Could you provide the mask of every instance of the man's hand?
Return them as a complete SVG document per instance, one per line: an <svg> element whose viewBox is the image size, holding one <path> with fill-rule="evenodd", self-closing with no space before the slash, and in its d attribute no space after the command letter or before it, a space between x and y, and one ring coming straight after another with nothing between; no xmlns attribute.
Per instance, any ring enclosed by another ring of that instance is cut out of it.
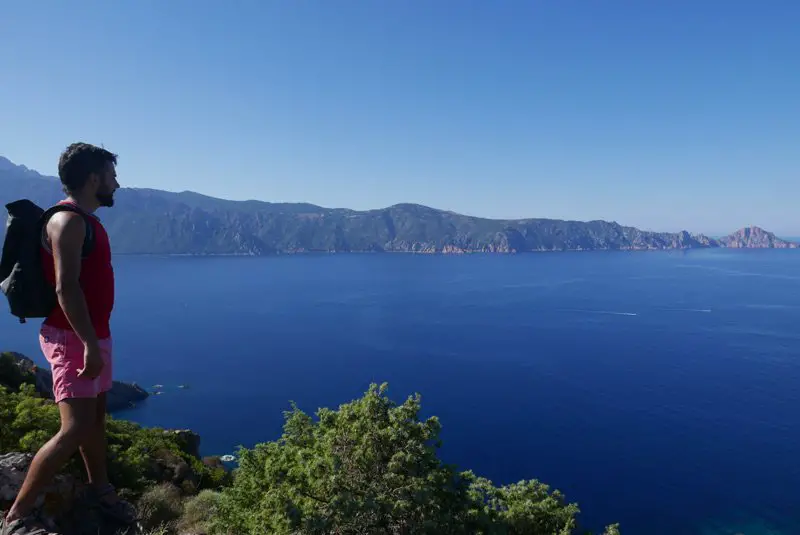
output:
<svg viewBox="0 0 800 535"><path fill-rule="evenodd" d="M84 367L78 370L78 377L92 379L94 379L98 377L102 371L104 364L101 352L100 346L96 343L90 343L85 345L84 358Z"/></svg>

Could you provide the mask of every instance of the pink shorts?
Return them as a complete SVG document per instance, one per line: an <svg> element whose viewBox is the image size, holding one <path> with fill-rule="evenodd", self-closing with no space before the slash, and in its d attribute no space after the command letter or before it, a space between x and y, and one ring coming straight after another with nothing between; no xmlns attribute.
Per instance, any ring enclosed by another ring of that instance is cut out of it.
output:
<svg viewBox="0 0 800 535"><path fill-rule="evenodd" d="M47 325L43 325L40 331L40 343L43 354L51 365L53 380L53 395L56 403L69 398L96 398L99 394L109 391L112 386L112 341L111 337L99 341L102 356L104 365L100 375L94 379L82 378L78 377L78 370L84 367L84 344L74 332Z"/></svg>

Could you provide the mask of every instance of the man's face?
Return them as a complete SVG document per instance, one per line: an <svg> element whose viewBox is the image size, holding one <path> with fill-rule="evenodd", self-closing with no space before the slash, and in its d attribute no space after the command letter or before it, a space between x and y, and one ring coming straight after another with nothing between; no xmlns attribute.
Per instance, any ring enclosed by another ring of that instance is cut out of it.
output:
<svg viewBox="0 0 800 535"><path fill-rule="evenodd" d="M114 193L120 186L118 182L115 168L113 164L108 162L102 173L98 174L98 180L95 194L100 206L111 207L114 205Z"/></svg>

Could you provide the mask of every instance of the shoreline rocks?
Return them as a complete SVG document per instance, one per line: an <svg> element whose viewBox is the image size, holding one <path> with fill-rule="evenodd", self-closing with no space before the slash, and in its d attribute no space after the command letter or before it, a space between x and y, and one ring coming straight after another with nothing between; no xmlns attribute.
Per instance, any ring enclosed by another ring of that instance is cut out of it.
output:
<svg viewBox="0 0 800 535"><path fill-rule="evenodd" d="M53 399L52 388L52 375L50 370L37 365L32 359L16 352L6 352L1 355L13 360L22 375L32 377L35 388L40 395L49 399ZM141 402L149 397L149 393L137 384L114 381L112 388L107 395L107 406L106 410L110 413L131 407L135 403ZM3 384L3 377L0 377L0 384Z"/></svg>

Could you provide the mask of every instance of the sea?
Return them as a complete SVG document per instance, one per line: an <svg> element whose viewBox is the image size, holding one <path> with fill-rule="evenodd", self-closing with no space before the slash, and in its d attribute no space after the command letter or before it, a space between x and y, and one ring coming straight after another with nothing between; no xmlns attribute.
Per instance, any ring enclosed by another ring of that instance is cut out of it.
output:
<svg viewBox="0 0 800 535"><path fill-rule="evenodd" d="M203 455L235 454L237 447L278 439L291 400L308 413L358 398L373 383L389 382L389 395L400 402L413 393L421 393L424 416L437 415L443 425L441 458L501 484L537 478L579 504L581 525L599 532L605 524L620 522L623 535L769 535L800 534L800 250L694 250L663 252L586 252L497 255L325 254L258 258L123 256L115 257L118 291L113 323L116 377L161 393L116 416L151 426L189 428L201 434ZM36 336L38 321L21 326L8 313L0 318L0 348L23 352L42 362Z"/></svg>

